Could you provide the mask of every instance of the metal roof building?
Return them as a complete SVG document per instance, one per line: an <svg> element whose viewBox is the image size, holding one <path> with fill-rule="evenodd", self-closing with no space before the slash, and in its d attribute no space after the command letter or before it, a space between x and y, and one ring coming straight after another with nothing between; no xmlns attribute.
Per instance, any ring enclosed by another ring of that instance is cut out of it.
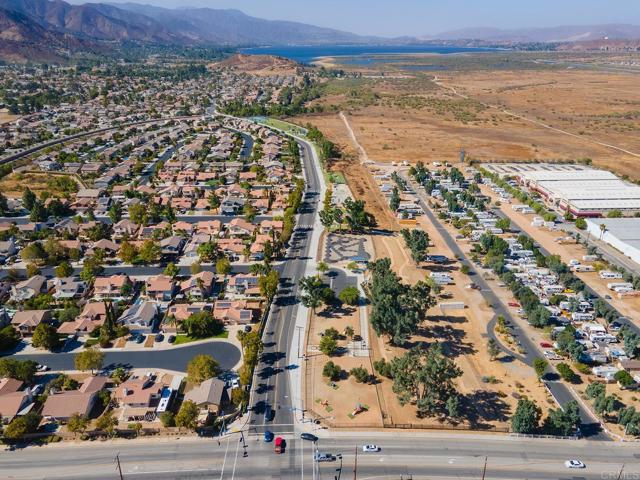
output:
<svg viewBox="0 0 640 480"><path fill-rule="evenodd" d="M604 218L600 219L587 219L587 230L593 236L602 240L623 253L637 263L640 264L640 218ZM605 228L604 233L601 229L602 224Z"/></svg>

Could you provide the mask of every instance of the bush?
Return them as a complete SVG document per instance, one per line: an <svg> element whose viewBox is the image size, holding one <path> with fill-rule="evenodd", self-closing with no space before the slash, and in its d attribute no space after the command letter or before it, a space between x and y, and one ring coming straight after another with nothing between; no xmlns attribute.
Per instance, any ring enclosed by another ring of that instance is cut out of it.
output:
<svg viewBox="0 0 640 480"><path fill-rule="evenodd" d="M161 412L160 419L161 422L164 427L175 427L175 417L173 413L169 411Z"/></svg>
<svg viewBox="0 0 640 480"><path fill-rule="evenodd" d="M342 369L332 361L328 361L323 368L323 376L327 377L331 380L335 381L340 379Z"/></svg>
<svg viewBox="0 0 640 480"><path fill-rule="evenodd" d="M625 370L620 370L614 375L614 379L623 387L627 387L634 384L635 382L632 376Z"/></svg>
<svg viewBox="0 0 640 480"><path fill-rule="evenodd" d="M344 303L348 305L354 306L358 305L360 299L360 295L357 287L353 286L348 286L341 291L338 296L339 300Z"/></svg>
<svg viewBox="0 0 640 480"><path fill-rule="evenodd" d="M391 363L385 361L385 359L381 359L373 362L373 366L376 372L385 377L391 379L393 378L392 369Z"/></svg>
<svg viewBox="0 0 640 480"><path fill-rule="evenodd" d="M319 346L320 351L324 354L328 356L332 356L337 353L338 349L337 341L333 338L329 336L325 335L321 340Z"/></svg>
<svg viewBox="0 0 640 480"><path fill-rule="evenodd" d="M559 363L556 367L558 372L563 380L573 383L577 381L578 377L568 364L564 363Z"/></svg>
<svg viewBox="0 0 640 480"><path fill-rule="evenodd" d="M358 383L365 383L369 381L370 377L370 375L367 369L361 366L359 367L355 367L350 370L350 375L351 375L355 378Z"/></svg>
<svg viewBox="0 0 640 480"><path fill-rule="evenodd" d="M595 382L588 385L585 391L588 398L593 399L605 394L606 390L606 386L604 384Z"/></svg>

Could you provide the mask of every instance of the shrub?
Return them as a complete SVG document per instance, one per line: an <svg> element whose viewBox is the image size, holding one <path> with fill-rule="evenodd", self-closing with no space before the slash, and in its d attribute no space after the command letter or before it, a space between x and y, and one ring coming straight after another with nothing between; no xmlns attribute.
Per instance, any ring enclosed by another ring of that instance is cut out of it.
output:
<svg viewBox="0 0 640 480"><path fill-rule="evenodd" d="M331 380L339 380L342 371L340 367L333 362L329 361L323 366L323 376L327 377Z"/></svg>
<svg viewBox="0 0 640 480"><path fill-rule="evenodd" d="M365 368L361 366L357 367L355 367L350 370L350 375L351 375L355 378L358 383L365 383L369 381L370 377L369 371Z"/></svg>
<svg viewBox="0 0 640 480"><path fill-rule="evenodd" d="M392 371L391 363L387 363L385 359L381 359L373 362L373 366L376 372L385 377L391 379L393 378Z"/></svg>
<svg viewBox="0 0 640 480"><path fill-rule="evenodd" d="M573 383L577 381L578 377L568 364L564 363L559 363L556 367L558 372L563 380Z"/></svg>

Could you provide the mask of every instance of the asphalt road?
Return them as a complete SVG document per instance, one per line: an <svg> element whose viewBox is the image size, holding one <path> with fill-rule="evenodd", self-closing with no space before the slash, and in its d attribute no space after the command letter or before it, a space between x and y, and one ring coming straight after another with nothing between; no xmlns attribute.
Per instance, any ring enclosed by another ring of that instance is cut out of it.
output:
<svg viewBox="0 0 640 480"><path fill-rule="evenodd" d="M471 278L478 286L483 296L492 307L495 313L494 319L488 326L487 334L501 345L494 332L492 327L497 316L502 314L513 327L512 334L520 343L525 352L521 355L516 355L505 349L508 353L519 358L528 365L533 366L534 359L542 356L536 345L519 325L521 323L519 318L515 318L495 293L488 282L476 272ZM472 263L453 238L427 205L425 192L411 179L407 175L401 174L405 179L409 181L417 195L418 200L428 219L441 234L445 242L452 252L470 266L472 272L476 269ZM578 402L580 409L580 416L583 424L582 433L592 438L602 440L610 439L607 435L600 431L598 420ZM554 381L547 381L546 385L551 393L561 406L575 399L571 389L562 382Z"/></svg>
<svg viewBox="0 0 640 480"><path fill-rule="evenodd" d="M208 342L174 347L166 349L146 348L142 350L135 350L105 351L104 366L125 366L131 368L154 369L164 369L184 372L189 361L195 356L201 354L210 354L219 362L222 369L229 370L237 364L241 356L240 350L233 344L222 340L212 340ZM74 359L79 350L71 352L63 353L13 354L12 358L23 360L32 360L48 366L54 371L75 370Z"/></svg>
<svg viewBox="0 0 640 480"><path fill-rule="evenodd" d="M336 476L347 479L354 478L355 454L357 448L357 478L383 480L413 479L432 480L440 478L480 479L486 462L486 479L527 479L562 480L622 478L638 478L640 470L636 445L595 442L446 434L419 434L404 432L402 437L388 432L348 433L328 437L328 432L321 432L317 447L319 451L342 456L334 461L313 464L314 444L291 435L285 436L286 450L281 456L273 453L273 443L264 443L260 437L247 432L244 437L235 433L222 439L173 439L84 443L75 445L57 444L39 448L33 447L0 453L3 479L119 479L115 459L118 454L124 479L263 479L267 478L332 480ZM588 467L583 470L567 470L563 463L569 459L581 459ZM361 445L375 442L382 450L376 453L362 453ZM625 476L617 477L622 468Z"/></svg>
<svg viewBox="0 0 640 480"><path fill-rule="evenodd" d="M202 221L208 221L219 220L224 225L230 223L234 218L238 218L238 216L225 215L206 215L208 214L188 215L181 214L176 216L177 221L183 221L189 223L196 223ZM25 216L13 217L5 216L0 218L0 222L14 223L20 225L30 223L31 221L28 215L23 215ZM257 215L252 222L257 224L264 220L269 220L273 219L273 215ZM112 222L108 216L97 215L96 218L106 224L110 225ZM56 221L52 217L48 220L51 226L55 225ZM125 212L124 218L128 218L128 214Z"/></svg>
<svg viewBox="0 0 640 480"><path fill-rule="evenodd" d="M278 432L293 430L294 416L289 379L286 369L286 353L292 343L298 306L298 282L304 276L308 260L312 261L309 242L311 232L310 228L297 227L291 240L287 258L280 271L281 281L281 289L273 304L271 313L266 323L263 337L264 351L256 368L257 378L253 386L252 399L253 403L249 425L262 431L266 429ZM319 207L319 195L320 181L312 162L320 161L313 157L313 152L309 144L298 140L301 149L302 159L307 179L305 196L299 211L298 226L313 225L315 216ZM270 421L268 412L273 412L274 416ZM303 332L298 334L303 342Z"/></svg>

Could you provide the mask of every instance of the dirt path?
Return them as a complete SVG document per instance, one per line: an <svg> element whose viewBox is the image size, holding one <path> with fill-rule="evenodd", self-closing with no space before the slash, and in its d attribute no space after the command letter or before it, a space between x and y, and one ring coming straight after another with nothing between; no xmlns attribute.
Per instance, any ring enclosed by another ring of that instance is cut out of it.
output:
<svg viewBox="0 0 640 480"><path fill-rule="evenodd" d="M343 112L340 112L339 115L344 124L347 131L352 142L356 148L358 152L361 163L366 163L364 162L370 161L366 151L363 146L359 143L355 134L346 116Z"/></svg>
<svg viewBox="0 0 640 480"><path fill-rule="evenodd" d="M584 143L590 143L616 150L616 151L640 158L640 153L633 152L623 148L594 139L576 134L550 125L540 121L516 113L499 106L473 99L488 108L497 110L504 114L518 119L544 128L555 132L570 136L583 142ZM450 91L454 95L464 99L470 99L470 97L457 91L455 87L445 84L436 76L434 76L434 83L443 88Z"/></svg>

